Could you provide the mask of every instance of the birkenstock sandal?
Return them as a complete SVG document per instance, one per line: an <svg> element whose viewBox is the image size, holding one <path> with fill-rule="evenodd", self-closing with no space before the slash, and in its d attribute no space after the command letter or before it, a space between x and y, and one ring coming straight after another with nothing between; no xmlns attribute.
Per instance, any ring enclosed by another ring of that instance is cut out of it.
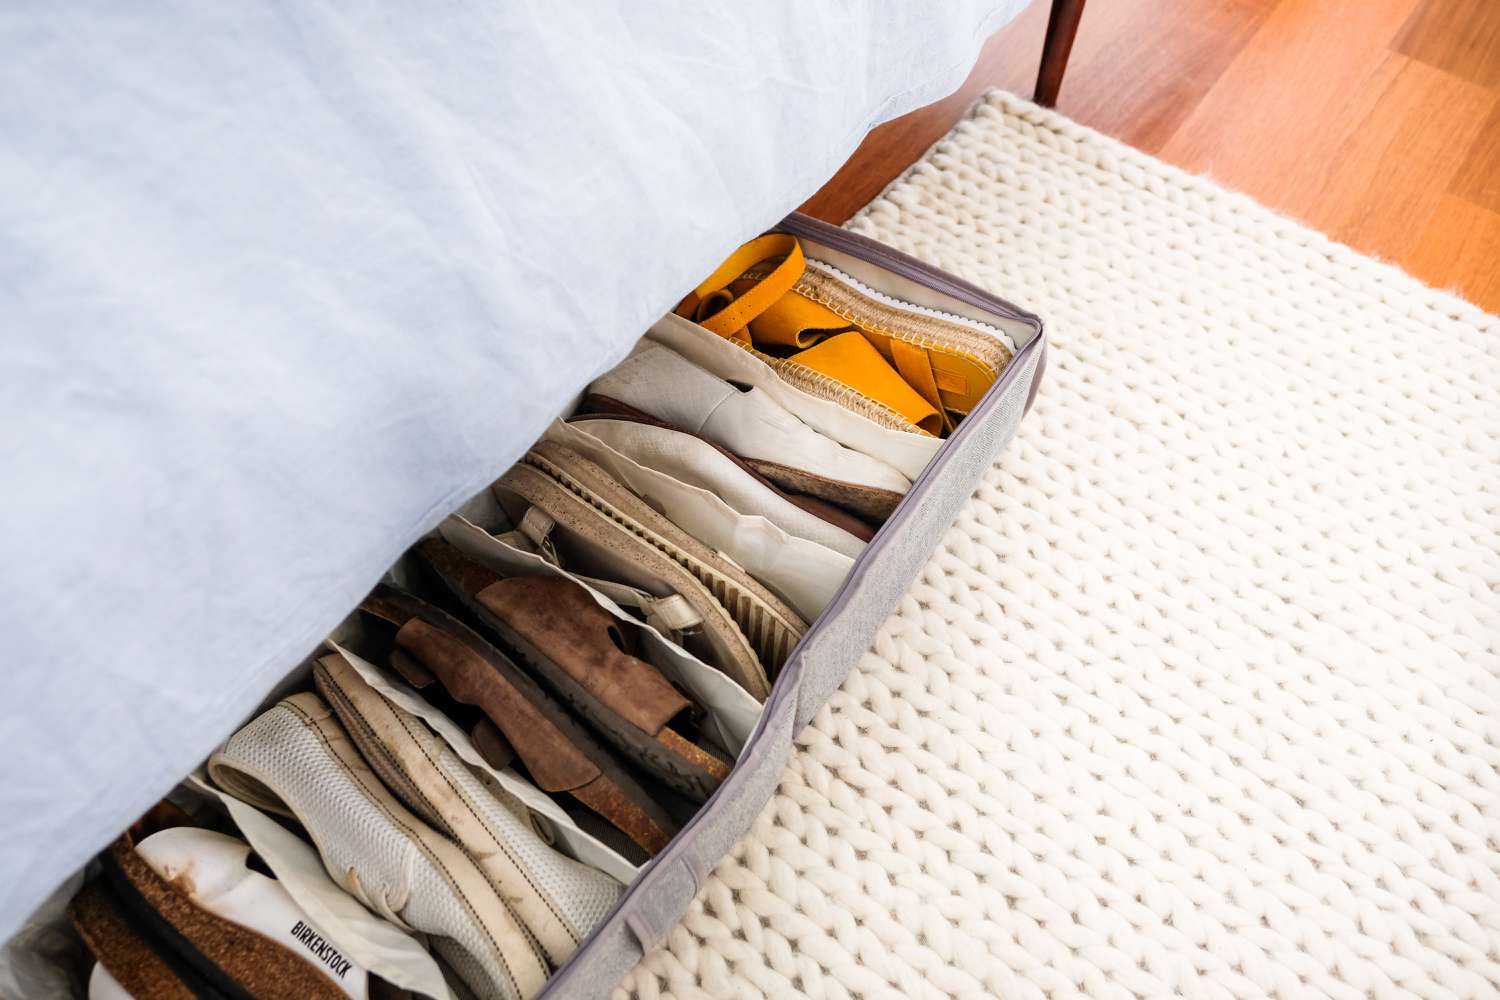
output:
<svg viewBox="0 0 1500 1000"><path fill-rule="evenodd" d="M663 344L645 339L622 362L590 384L586 391L618 400L685 431L711 440L748 460L761 460L812 470L833 480L904 495L911 481L887 462L846 447L808 426L759 388L735 385L702 368Z"/></svg>
<svg viewBox="0 0 1500 1000"><path fill-rule="evenodd" d="M401 927L432 935L432 947L477 996L526 1000L541 990L550 972L546 956L465 850L404 807L370 769L327 704L311 691L288 696L235 733L208 761L208 775L220 789L258 808L297 820L310 836L330 877L369 909Z"/></svg>
<svg viewBox="0 0 1500 1000"><path fill-rule="evenodd" d="M729 763L689 738L700 711L652 665L627 652L620 624L578 584L564 577L541 576L502 577L466 557L445 540L429 539L419 545L418 553L510 652L585 722L621 751L627 760L700 805L729 774Z"/></svg>
<svg viewBox="0 0 1500 1000"><path fill-rule="evenodd" d="M91 991L105 998L116 990L135 997L306 998L313 1000L365 1000L368 975L326 944L288 893L274 879L247 868L249 846L227 835L181 826L153 835L134 848L124 835L99 856L100 874L70 904L70 917L100 966L91 977Z"/></svg>
<svg viewBox="0 0 1500 1000"><path fill-rule="evenodd" d="M618 572L629 566L653 584L681 595L702 618L701 633L714 664L761 702L769 695L769 677L776 674L806 630L807 624L779 598L729 560L687 534L591 462L551 441L539 442L495 484L496 494L504 504L506 490L541 510L556 524L558 538L565 543L570 532L580 542L570 556L587 560L586 547L597 547ZM581 570L597 577L609 574Z"/></svg>
<svg viewBox="0 0 1500 1000"><path fill-rule="evenodd" d="M790 518L779 509L786 504L866 544L885 515L873 515L843 506L812 491L788 489L763 474L755 466L722 445L669 424L610 397L586 393L577 413L567 421L584 429L634 461L715 493L737 511L765 516L787 532L844 552L844 545L827 540L826 533L794 513ZM872 491L890 500L884 507L887 514L902 497L893 491ZM844 554L857 555L859 549Z"/></svg>
<svg viewBox="0 0 1500 1000"><path fill-rule="evenodd" d="M567 795L617 829L648 857L660 851L677 831L677 824L629 772L613 752L601 744L524 670L467 625L438 608L394 588L381 584L360 604L360 612L387 623L394 631L391 665L419 690L446 697L481 714L490 724L476 729L476 746L492 766L497 764L488 749L500 742L517 757L538 789L553 795ZM436 538L419 544L417 554L428 563L434 545L448 546Z"/></svg>
<svg viewBox="0 0 1500 1000"><path fill-rule="evenodd" d="M624 888L604 873L565 856L547 845L534 830L520 803L488 790L456 754L420 720L380 695L341 655L327 655L314 664L315 687L331 707L371 768L409 809L448 836L469 854L523 927L534 937L555 969L566 960L619 897Z"/></svg>
<svg viewBox="0 0 1500 1000"><path fill-rule="evenodd" d="M68 914L82 942L97 961L89 981L90 999L111 1000L116 997L150 997L165 1000L243 1000L253 996L158 915L149 915L149 905L136 894L133 905L120 902L101 877L86 884L69 903ZM149 920L165 925L145 930Z"/></svg>

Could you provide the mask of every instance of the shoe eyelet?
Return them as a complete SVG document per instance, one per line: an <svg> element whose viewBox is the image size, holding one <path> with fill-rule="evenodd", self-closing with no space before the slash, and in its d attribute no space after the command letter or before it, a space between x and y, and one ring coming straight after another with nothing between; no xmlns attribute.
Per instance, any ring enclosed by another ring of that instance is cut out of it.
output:
<svg viewBox="0 0 1500 1000"><path fill-rule="evenodd" d="M527 810L528 818L535 833L549 846L556 846L556 831L550 820L534 811Z"/></svg>

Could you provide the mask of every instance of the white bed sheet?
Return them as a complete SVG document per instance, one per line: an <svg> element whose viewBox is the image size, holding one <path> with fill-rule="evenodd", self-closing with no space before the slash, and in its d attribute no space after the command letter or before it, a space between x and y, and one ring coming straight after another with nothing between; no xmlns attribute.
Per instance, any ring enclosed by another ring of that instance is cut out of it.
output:
<svg viewBox="0 0 1500 1000"><path fill-rule="evenodd" d="M7 658L0 736L0 936L8 935L43 895L201 759L363 593L403 548L511 463L574 391L607 366L711 264L814 192L874 124L947 93L964 77L982 41L1026 0L812 4L783 0L719 6L665 2L227 5L181 2L8 5L0 14L0 436L5 502L0 537L0 622Z"/></svg>

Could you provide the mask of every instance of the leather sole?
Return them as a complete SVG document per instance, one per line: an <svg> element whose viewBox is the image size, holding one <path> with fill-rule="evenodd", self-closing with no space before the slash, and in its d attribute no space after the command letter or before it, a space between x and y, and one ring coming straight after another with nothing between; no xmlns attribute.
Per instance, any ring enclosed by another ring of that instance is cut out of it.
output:
<svg viewBox="0 0 1500 1000"><path fill-rule="evenodd" d="M657 778L698 804L704 802L729 774L729 764L666 727L659 737L654 738L641 730L594 696L565 670L497 615L481 608L477 612L508 648L531 669L541 676L555 693L589 724L627 754L629 759L650 771Z"/></svg>

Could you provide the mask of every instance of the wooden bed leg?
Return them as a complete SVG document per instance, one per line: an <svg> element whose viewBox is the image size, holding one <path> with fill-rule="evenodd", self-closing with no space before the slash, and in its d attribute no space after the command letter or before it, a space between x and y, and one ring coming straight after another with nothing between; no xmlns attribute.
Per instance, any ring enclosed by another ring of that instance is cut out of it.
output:
<svg viewBox="0 0 1500 1000"><path fill-rule="evenodd" d="M1056 102L1069 56L1083 11L1085 0L1052 0L1048 24L1033 99L1037 104L1052 108Z"/></svg>

